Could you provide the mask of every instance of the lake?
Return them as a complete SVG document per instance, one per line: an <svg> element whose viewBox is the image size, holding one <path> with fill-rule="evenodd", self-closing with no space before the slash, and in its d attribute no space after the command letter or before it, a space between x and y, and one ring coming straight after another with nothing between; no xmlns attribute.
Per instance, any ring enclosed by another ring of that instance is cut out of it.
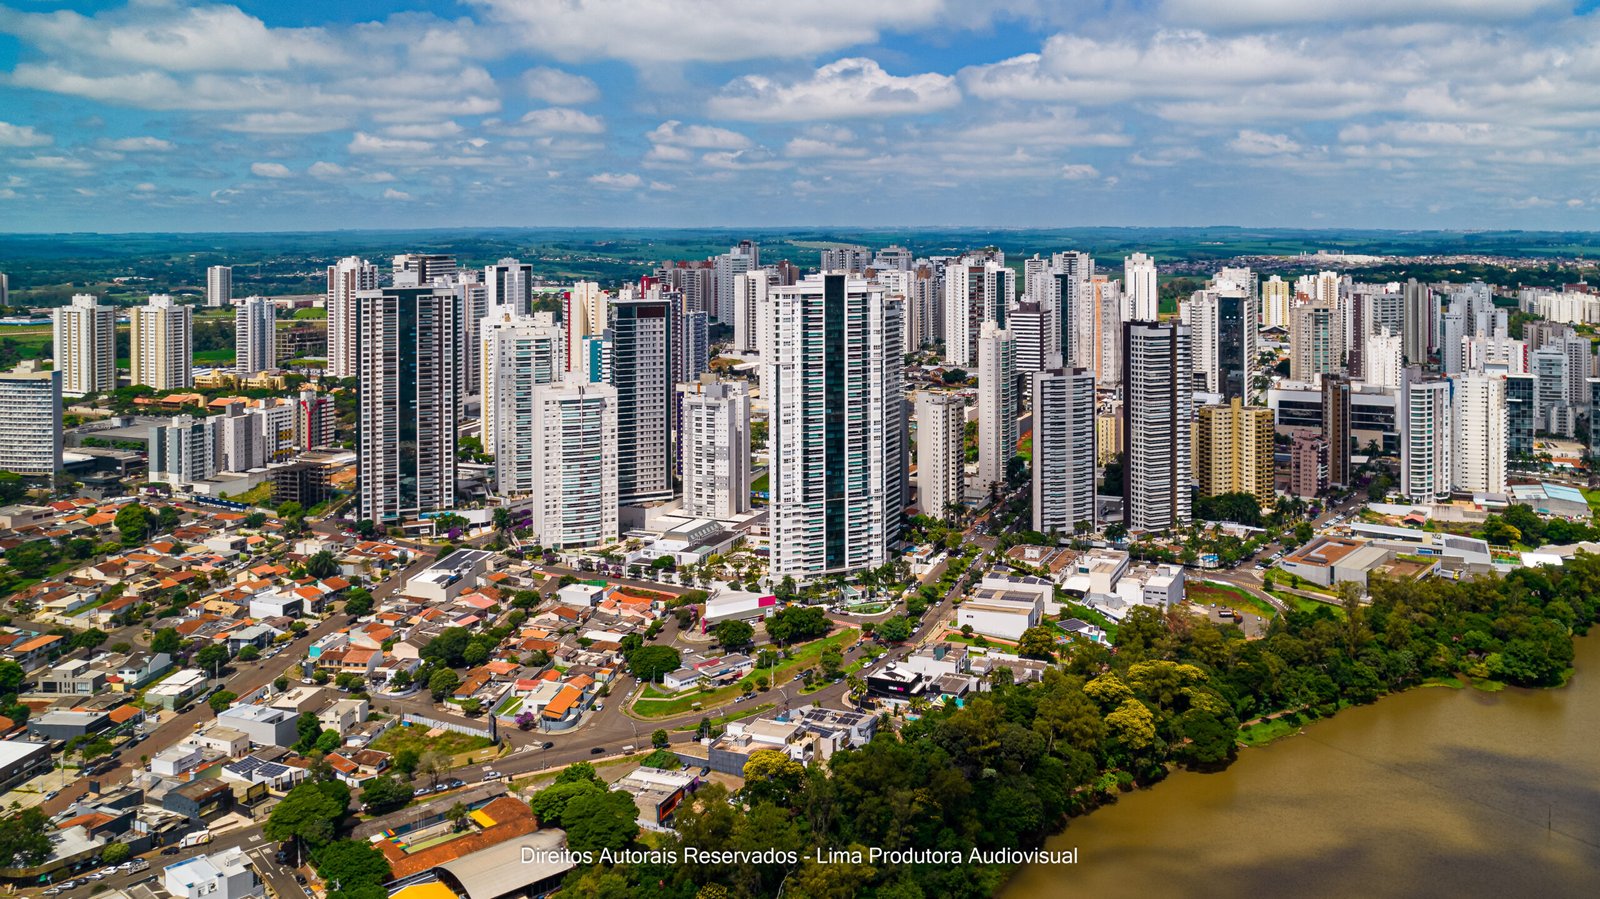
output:
<svg viewBox="0 0 1600 899"><path fill-rule="evenodd" d="M1231 768L1216 774L1177 773L1151 789L1124 794L1118 803L1076 820L1045 845L1052 850L1078 849L1077 864L1021 868L1002 894L1009 899L1051 897L1370 896L1600 896L1600 634L1577 640L1576 674L1565 688L1549 690L1414 689L1306 726L1301 733L1261 748L1243 750Z"/></svg>

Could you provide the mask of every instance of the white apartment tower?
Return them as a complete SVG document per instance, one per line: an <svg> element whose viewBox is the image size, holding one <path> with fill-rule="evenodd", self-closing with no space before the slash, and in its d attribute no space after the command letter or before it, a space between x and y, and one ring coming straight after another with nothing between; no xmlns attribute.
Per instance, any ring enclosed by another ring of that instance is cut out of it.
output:
<svg viewBox="0 0 1600 899"><path fill-rule="evenodd" d="M1419 366L1409 366L1404 372L1399 396L1398 425L1400 429L1401 467L1400 492L1413 502L1431 503L1448 498L1453 480L1453 449L1455 444L1450 380L1436 375L1425 374Z"/></svg>
<svg viewBox="0 0 1600 899"><path fill-rule="evenodd" d="M1158 273L1154 260L1145 253L1134 253L1125 259L1121 321L1157 321L1159 308Z"/></svg>
<svg viewBox="0 0 1600 899"><path fill-rule="evenodd" d="M1124 491L1125 523L1133 531L1166 531L1191 520L1191 452L1193 412L1189 327L1178 323L1130 322L1124 329L1123 378L1126 399L1123 407Z"/></svg>
<svg viewBox="0 0 1600 899"><path fill-rule="evenodd" d="M978 469L975 486L980 491L1000 490L1005 487L1007 465L1017 449L1017 389L1015 359L1015 342L1010 332L1001 328L994 321L985 321L978 342Z"/></svg>
<svg viewBox="0 0 1600 899"><path fill-rule="evenodd" d="M207 268L207 284L205 306L210 307L226 307L232 305L232 266L216 265Z"/></svg>
<svg viewBox="0 0 1600 899"><path fill-rule="evenodd" d="M845 574L885 564L897 543L904 498L904 405L901 310L878 286L845 274L819 274L774 291L776 348L767 400L771 405L772 486L772 577L808 581L831 574Z"/></svg>
<svg viewBox="0 0 1600 899"><path fill-rule="evenodd" d="M24 475L48 476L59 470L62 464L62 371L40 371L30 360L9 372L0 373L0 469Z"/></svg>
<svg viewBox="0 0 1600 899"><path fill-rule="evenodd" d="M1034 430L1032 481L1033 529L1042 533L1073 534L1079 522L1087 522L1092 530L1096 521L1096 470L1097 444L1095 379L1088 370L1055 368L1032 375Z"/></svg>
<svg viewBox="0 0 1600 899"><path fill-rule="evenodd" d="M235 339L236 355L235 370L243 374L252 375L277 368L276 359L276 308L271 298L252 296L244 300L235 307Z"/></svg>
<svg viewBox="0 0 1600 899"><path fill-rule="evenodd" d="M182 389L192 386L192 310L175 302L170 295L152 295L147 305L130 310L130 384L147 385L158 390Z"/></svg>
<svg viewBox="0 0 1600 899"><path fill-rule="evenodd" d="M683 514L697 518L728 519L750 511L750 412L749 397L743 382L719 380L708 374L691 383L681 383L677 386L682 416L681 438L682 454Z"/></svg>
<svg viewBox="0 0 1600 899"><path fill-rule="evenodd" d="M198 418L185 414L151 427L148 441L149 453L149 477L151 481L182 485L211 478L218 470L220 418Z"/></svg>
<svg viewBox="0 0 1600 899"><path fill-rule="evenodd" d="M354 298L357 292L375 290L378 286L378 270L376 265L352 255L327 268L326 281L325 307L327 326L327 372L335 378L353 378L357 376Z"/></svg>
<svg viewBox="0 0 1600 899"><path fill-rule="evenodd" d="M735 275L733 285L733 348L735 352L761 354L764 343L770 343L770 325L769 290L777 284L776 272L770 269L757 269Z"/></svg>
<svg viewBox="0 0 1600 899"><path fill-rule="evenodd" d="M1455 448L1454 487L1465 492L1502 494L1506 492L1506 466L1508 451L1509 426L1505 375L1498 373L1473 372L1455 377Z"/></svg>
<svg viewBox="0 0 1600 899"><path fill-rule="evenodd" d="M1390 388L1398 388L1401 384L1403 365L1403 350L1402 339L1399 335L1391 334L1386 328L1366 337L1366 350L1363 361L1364 371L1363 381L1370 386Z"/></svg>
<svg viewBox="0 0 1600 899"><path fill-rule="evenodd" d="M557 548L598 545L618 540L619 526L616 389L607 384L565 383L540 386L533 391L532 455L534 467L532 530L536 541L545 547Z"/></svg>
<svg viewBox="0 0 1600 899"><path fill-rule="evenodd" d="M481 350L482 444L495 458L498 493L503 496L523 496L532 493L535 467L541 463L533 456L534 398L535 388L563 380L565 336L563 330L545 320L506 314L485 320L480 339Z"/></svg>
<svg viewBox="0 0 1600 899"><path fill-rule="evenodd" d="M916 402L917 437L917 472L918 504L923 514L938 519L951 518L951 507L963 505L965 482L964 472L965 460L963 442L966 404L959 392L925 391L918 394Z"/></svg>
<svg viewBox="0 0 1600 899"><path fill-rule="evenodd" d="M109 391L116 387L115 348L116 311L114 307L100 304L97 297L87 294L73 295L70 305L53 310L54 368L62 373L62 391L65 396L81 397L91 393Z"/></svg>
<svg viewBox="0 0 1600 899"><path fill-rule="evenodd" d="M675 492L672 477L672 417L674 384L674 302L661 296L637 298L626 292L612 301L608 333L612 355L610 383L617 389L618 487L621 503L632 504L670 499Z"/></svg>
<svg viewBox="0 0 1600 899"><path fill-rule="evenodd" d="M759 268L759 248L752 242L745 239L728 252L713 258L714 296L710 308L705 309L716 322L732 324L735 315L736 294L734 280L737 275Z"/></svg>
<svg viewBox="0 0 1600 899"><path fill-rule="evenodd" d="M945 266L944 295L944 323L945 357L948 364L960 367L970 367L976 363L977 343L984 322L994 321L1003 329L1007 310L1013 304L1015 296L1015 272L994 259L968 257Z"/></svg>
<svg viewBox="0 0 1600 899"><path fill-rule="evenodd" d="M513 258L503 258L496 263L485 267L483 277L485 293L486 315L508 312L519 317L532 314L532 266Z"/></svg>

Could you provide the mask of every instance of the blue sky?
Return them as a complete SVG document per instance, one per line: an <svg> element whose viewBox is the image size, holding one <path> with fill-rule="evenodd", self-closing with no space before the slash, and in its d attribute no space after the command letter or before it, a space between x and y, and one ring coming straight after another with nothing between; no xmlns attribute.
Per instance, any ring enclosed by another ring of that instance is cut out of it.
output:
<svg viewBox="0 0 1600 899"><path fill-rule="evenodd" d="M1204 225L1600 229L1600 29L1592 0L992 0L516 0L187 3L170 0L92 3L0 0L0 231L262 230L434 226L957 226Z"/></svg>

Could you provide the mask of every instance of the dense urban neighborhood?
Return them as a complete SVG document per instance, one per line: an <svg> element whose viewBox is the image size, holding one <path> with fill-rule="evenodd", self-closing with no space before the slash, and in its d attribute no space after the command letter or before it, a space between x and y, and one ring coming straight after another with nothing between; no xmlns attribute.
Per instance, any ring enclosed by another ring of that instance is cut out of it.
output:
<svg viewBox="0 0 1600 899"><path fill-rule="evenodd" d="M0 616L0 876L28 894L166 899L499 899L547 894L615 895L650 884L666 895L989 895L1061 823L1181 767L1211 771L1315 718L1419 684L1560 685L1600 602L1590 463L1600 399L1593 344L1600 294L1581 282L1557 290L1475 282L1364 282L1334 264L1291 279L1223 265L1208 279L1172 277L1139 252L1108 273L1085 251L1015 259L992 247L948 257L839 243L805 269L745 241L708 260L669 260L626 284L552 283L515 258L471 268L448 254L398 254L389 272L355 256L328 265L322 294L237 297L228 265L212 266L196 296L158 294L131 308L85 293L49 309L6 301L21 322L46 321L52 351L0 377L0 530L6 594ZM202 363L199 336L226 322L231 362Z"/></svg>

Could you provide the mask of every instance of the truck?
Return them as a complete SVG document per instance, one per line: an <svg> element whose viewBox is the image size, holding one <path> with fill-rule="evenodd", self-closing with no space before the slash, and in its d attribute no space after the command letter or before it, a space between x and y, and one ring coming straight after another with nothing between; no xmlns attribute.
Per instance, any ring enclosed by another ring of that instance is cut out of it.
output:
<svg viewBox="0 0 1600 899"><path fill-rule="evenodd" d="M208 829L202 829L185 835L178 844L180 849L203 845L210 842L213 838L212 832Z"/></svg>

